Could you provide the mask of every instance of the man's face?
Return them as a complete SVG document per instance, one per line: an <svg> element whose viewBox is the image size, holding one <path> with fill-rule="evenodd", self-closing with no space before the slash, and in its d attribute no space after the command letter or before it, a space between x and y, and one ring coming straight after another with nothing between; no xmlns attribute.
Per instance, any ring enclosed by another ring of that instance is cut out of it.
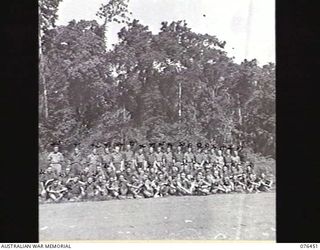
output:
<svg viewBox="0 0 320 250"><path fill-rule="evenodd" d="M226 153L229 154L230 154L231 150L230 152L230 149L227 149Z"/></svg>
<svg viewBox="0 0 320 250"><path fill-rule="evenodd" d="M186 176L186 174L184 172L180 174L181 178L185 178Z"/></svg>
<svg viewBox="0 0 320 250"><path fill-rule="evenodd" d="M89 172L89 168L87 167L85 167L84 170L84 172Z"/></svg>
<svg viewBox="0 0 320 250"><path fill-rule="evenodd" d="M161 147L158 147L157 150L157 152L161 152Z"/></svg>
<svg viewBox="0 0 320 250"><path fill-rule="evenodd" d="M177 147L178 151L181 151L181 147L179 146Z"/></svg>
<svg viewBox="0 0 320 250"><path fill-rule="evenodd" d="M192 150L192 148L190 146L188 149L188 152L191 152Z"/></svg>
<svg viewBox="0 0 320 250"><path fill-rule="evenodd" d="M78 154L79 152L79 148L75 148L75 153Z"/></svg>
<svg viewBox="0 0 320 250"><path fill-rule="evenodd" d="M59 147L58 146L54 146L54 152L58 152L59 151Z"/></svg>
<svg viewBox="0 0 320 250"><path fill-rule="evenodd" d="M95 148L93 148L93 152L92 150L93 154L95 154L97 153L97 149Z"/></svg>
<svg viewBox="0 0 320 250"><path fill-rule="evenodd" d="M52 172L52 168L50 167L48 167L47 170L48 173L51 173Z"/></svg>
<svg viewBox="0 0 320 250"><path fill-rule="evenodd" d="M130 150L131 149L131 145L129 144L126 146L127 150Z"/></svg>
<svg viewBox="0 0 320 250"><path fill-rule="evenodd" d="M208 153L208 149L205 149L204 152L205 153L207 154Z"/></svg>
<svg viewBox="0 0 320 250"><path fill-rule="evenodd" d="M153 147L150 147L149 152L151 153L155 152L154 151Z"/></svg>
<svg viewBox="0 0 320 250"><path fill-rule="evenodd" d="M171 152L171 148L169 146L167 149L167 152Z"/></svg>
<svg viewBox="0 0 320 250"><path fill-rule="evenodd" d="M118 146L116 146L115 149L116 152L119 152L120 151L120 147Z"/></svg>
<svg viewBox="0 0 320 250"><path fill-rule="evenodd" d="M220 150L218 150L218 155L221 156L222 155L222 151Z"/></svg>
<svg viewBox="0 0 320 250"><path fill-rule="evenodd" d="M140 148L139 151L140 154L144 153L143 152L143 148Z"/></svg>
<svg viewBox="0 0 320 250"><path fill-rule="evenodd" d="M120 175L119 178L120 181L124 181L124 176L122 175Z"/></svg>
<svg viewBox="0 0 320 250"><path fill-rule="evenodd" d="M109 147L105 147L104 151L106 152L104 153L109 153Z"/></svg>
<svg viewBox="0 0 320 250"><path fill-rule="evenodd" d="M87 183L92 183L93 181L93 180L90 176L87 181L89 182Z"/></svg>
<svg viewBox="0 0 320 250"><path fill-rule="evenodd" d="M238 151L234 151L234 155L237 156L238 156Z"/></svg>
<svg viewBox="0 0 320 250"><path fill-rule="evenodd" d="M103 169L99 166L97 166L97 171L101 171Z"/></svg>
<svg viewBox="0 0 320 250"><path fill-rule="evenodd" d="M66 168L66 173L70 173L70 168Z"/></svg>
<svg viewBox="0 0 320 250"><path fill-rule="evenodd" d="M53 183L54 186L58 186L59 181L57 180L56 179Z"/></svg>

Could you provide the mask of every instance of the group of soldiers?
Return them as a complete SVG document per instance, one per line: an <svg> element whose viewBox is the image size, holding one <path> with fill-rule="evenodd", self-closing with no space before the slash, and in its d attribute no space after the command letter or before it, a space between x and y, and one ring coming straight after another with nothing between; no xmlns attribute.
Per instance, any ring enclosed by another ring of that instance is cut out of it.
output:
<svg viewBox="0 0 320 250"><path fill-rule="evenodd" d="M45 169L40 171L39 186L39 196L40 202L50 202L115 199L164 197L171 195L205 195L221 193L242 192L248 193L265 191L269 191L272 187L273 181L263 173L256 174L253 163L245 161L239 154L240 148L233 145L218 147L216 145L197 143L195 151L193 144L180 143L174 148L171 143L151 143L147 145L136 145L131 141L125 145L117 143L111 147L111 143L92 144L92 151L88 156L83 155L79 144L75 144L72 152L67 158L60 152L58 143L53 145L53 151L48 154L48 164ZM102 144L103 152L97 152Z"/></svg>

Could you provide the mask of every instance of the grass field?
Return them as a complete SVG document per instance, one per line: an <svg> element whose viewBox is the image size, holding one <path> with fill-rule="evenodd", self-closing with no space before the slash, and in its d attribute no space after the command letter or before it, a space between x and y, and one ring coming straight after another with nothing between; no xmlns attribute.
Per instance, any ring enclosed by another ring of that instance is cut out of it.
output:
<svg viewBox="0 0 320 250"><path fill-rule="evenodd" d="M40 241L85 240L270 240L275 241L275 193L260 193L256 194L222 194L206 196L172 197L152 199L126 200L116 200L96 202L88 202L53 204L44 204L39 207L39 230Z"/></svg>

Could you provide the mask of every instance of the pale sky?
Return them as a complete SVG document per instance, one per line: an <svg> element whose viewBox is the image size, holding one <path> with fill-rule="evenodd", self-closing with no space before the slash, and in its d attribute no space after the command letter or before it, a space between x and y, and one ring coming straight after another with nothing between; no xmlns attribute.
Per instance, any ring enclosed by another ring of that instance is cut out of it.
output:
<svg viewBox="0 0 320 250"><path fill-rule="evenodd" d="M219 40L226 41L227 43L225 48L229 56L234 56L236 62L241 62L244 58L251 59L256 58L260 65L270 62L275 62L275 0L129 0L129 10L133 13L131 17L139 20L143 25L147 25L152 33L156 34L160 31L161 21L170 21L185 20L192 31L199 33L206 33L217 36ZM109 0L63 0L59 7L57 25L65 25L73 19L78 20L91 20L95 19L100 23L104 22L95 15L101 4ZM113 24L109 27L108 46L117 42L117 34L123 25Z"/></svg>

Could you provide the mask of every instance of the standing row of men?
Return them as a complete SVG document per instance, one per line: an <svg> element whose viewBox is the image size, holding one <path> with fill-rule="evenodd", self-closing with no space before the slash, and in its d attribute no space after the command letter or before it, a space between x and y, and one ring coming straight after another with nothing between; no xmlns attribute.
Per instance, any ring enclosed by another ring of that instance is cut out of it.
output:
<svg viewBox="0 0 320 250"><path fill-rule="evenodd" d="M175 151L172 150L172 144L168 143L165 150L162 143L156 147L156 143L149 143L149 150L145 150L146 145L139 145L138 150L133 150L134 142L129 142L123 151L121 148L122 144L116 144L112 151L110 143L104 143L104 149L102 155L98 151L99 145L96 144L92 144L92 152L85 157L80 150L78 145L75 145L74 150L68 158L64 157L62 153L59 150L59 146L55 144L53 152L49 153L48 158L49 164L57 174L61 173L62 169L68 166L74 174L79 174L84 167L88 166L91 171L95 171L98 166L104 167L111 166L117 172L123 171L127 166L134 167L142 166L144 169L150 166L161 167L165 165L169 168L176 167L181 171L182 164L186 168L193 168L200 169L209 166L217 165L221 167L225 165L229 166L240 163L241 161L238 151L234 146L217 148L214 144L210 147L209 143L203 146L198 142L196 152L193 152L193 148L191 144L188 144L186 148L184 143L179 143Z"/></svg>

